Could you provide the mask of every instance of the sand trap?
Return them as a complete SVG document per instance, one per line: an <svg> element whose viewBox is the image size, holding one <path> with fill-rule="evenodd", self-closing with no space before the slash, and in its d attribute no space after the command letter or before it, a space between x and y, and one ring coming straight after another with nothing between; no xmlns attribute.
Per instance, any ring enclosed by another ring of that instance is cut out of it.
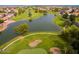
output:
<svg viewBox="0 0 79 59"><path fill-rule="evenodd" d="M51 48L50 47L50 52L54 54L61 54L61 50L59 48L55 47Z"/></svg>
<svg viewBox="0 0 79 59"><path fill-rule="evenodd" d="M35 47L41 43L42 43L42 40L38 39L36 40L35 40L29 43L29 46L33 48L34 47Z"/></svg>

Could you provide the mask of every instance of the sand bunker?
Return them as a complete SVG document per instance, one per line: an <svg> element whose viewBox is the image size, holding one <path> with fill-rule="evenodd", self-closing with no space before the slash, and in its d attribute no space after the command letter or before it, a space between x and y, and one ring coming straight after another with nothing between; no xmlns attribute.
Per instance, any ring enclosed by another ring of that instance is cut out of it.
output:
<svg viewBox="0 0 79 59"><path fill-rule="evenodd" d="M36 40L35 40L29 43L29 46L33 48L40 44L41 42L42 44L42 40L38 39Z"/></svg>
<svg viewBox="0 0 79 59"><path fill-rule="evenodd" d="M60 49L56 47L52 47L51 49L50 47L50 52L54 54L61 54L61 50Z"/></svg>

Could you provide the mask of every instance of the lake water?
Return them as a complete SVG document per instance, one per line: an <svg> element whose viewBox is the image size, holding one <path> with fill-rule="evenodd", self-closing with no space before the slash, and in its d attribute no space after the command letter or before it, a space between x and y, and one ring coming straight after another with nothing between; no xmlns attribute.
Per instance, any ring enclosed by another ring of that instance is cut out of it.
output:
<svg viewBox="0 0 79 59"><path fill-rule="evenodd" d="M53 15L48 14L48 15L40 17L39 19L34 20L31 22L30 22L27 20L22 20L8 25L8 28L6 30L5 29L1 35L0 33L0 45L8 41L17 36L15 32L13 31L15 26L16 26L23 23L27 23L29 26L29 31L32 32L46 32L44 31L49 32L53 32L61 30L59 29L61 28L57 26L53 21L53 19L56 17Z"/></svg>

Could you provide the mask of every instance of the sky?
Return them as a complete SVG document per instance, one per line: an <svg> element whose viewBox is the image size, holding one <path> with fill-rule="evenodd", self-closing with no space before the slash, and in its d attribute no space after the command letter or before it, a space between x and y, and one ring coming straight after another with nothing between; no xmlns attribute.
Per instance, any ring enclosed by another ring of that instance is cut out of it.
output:
<svg viewBox="0 0 79 59"><path fill-rule="evenodd" d="M79 0L0 0L0 5L79 5Z"/></svg>

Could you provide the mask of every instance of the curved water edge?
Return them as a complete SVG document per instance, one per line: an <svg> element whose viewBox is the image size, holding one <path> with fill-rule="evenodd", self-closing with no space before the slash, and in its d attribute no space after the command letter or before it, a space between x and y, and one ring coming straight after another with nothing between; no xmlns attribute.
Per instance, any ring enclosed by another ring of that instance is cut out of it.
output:
<svg viewBox="0 0 79 59"><path fill-rule="evenodd" d="M13 30L15 26L16 26L23 23L27 23L29 26L29 31L32 32L46 32L44 31L49 32L53 32L60 31L62 29L58 26L52 21L55 17L54 15L48 14L48 15L40 17L39 19L34 20L31 22L30 22L27 20L21 20L17 22L9 24L7 28L8 29L5 29L2 33L1 35L0 33L0 42L1 40L0 45L8 41L17 36L14 32Z"/></svg>

